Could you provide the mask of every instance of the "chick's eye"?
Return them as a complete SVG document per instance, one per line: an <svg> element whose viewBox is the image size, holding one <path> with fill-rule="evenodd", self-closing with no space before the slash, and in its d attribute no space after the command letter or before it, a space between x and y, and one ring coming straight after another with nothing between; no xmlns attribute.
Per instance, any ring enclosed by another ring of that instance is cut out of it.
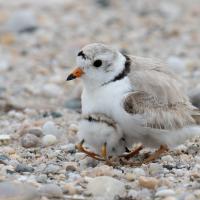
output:
<svg viewBox="0 0 200 200"><path fill-rule="evenodd" d="M102 61L100 60L95 60L93 64L95 67L100 67L102 65Z"/></svg>

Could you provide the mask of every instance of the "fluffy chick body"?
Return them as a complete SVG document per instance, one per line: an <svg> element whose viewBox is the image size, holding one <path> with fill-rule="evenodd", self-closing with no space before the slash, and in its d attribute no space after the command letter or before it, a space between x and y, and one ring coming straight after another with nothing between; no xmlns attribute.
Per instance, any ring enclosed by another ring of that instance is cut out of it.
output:
<svg viewBox="0 0 200 200"><path fill-rule="evenodd" d="M98 114L93 114L83 115L83 116L79 123L79 127L78 136L80 141L83 140L85 141L84 145L88 146L89 149L98 154L101 155L101 150L102 146L106 143L107 151L108 155L120 155L125 152L125 142L124 140L122 131L118 124L115 122L110 118L103 114L97 113Z"/></svg>

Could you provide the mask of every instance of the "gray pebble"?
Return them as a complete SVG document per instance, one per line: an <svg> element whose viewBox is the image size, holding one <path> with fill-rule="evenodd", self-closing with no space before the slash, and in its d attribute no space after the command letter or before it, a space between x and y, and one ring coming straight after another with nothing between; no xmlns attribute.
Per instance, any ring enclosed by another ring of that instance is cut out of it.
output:
<svg viewBox="0 0 200 200"><path fill-rule="evenodd" d="M12 15L6 25L6 28L11 31L16 32L20 32L18 33L25 32L31 32L35 30L38 26L37 27L37 22L36 18L32 12L28 10L21 10L12 14Z"/></svg>
<svg viewBox="0 0 200 200"><path fill-rule="evenodd" d="M39 200L39 195L37 191L34 187L31 186L26 183L27 184L20 184L8 182L0 182L0 200Z"/></svg>
<svg viewBox="0 0 200 200"><path fill-rule="evenodd" d="M34 128L29 129L27 132L36 136L39 137L43 136L43 133L41 128L34 127L36 128L32 127Z"/></svg>
<svg viewBox="0 0 200 200"><path fill-rule="evenodd" d="M40 188L39 192L40 190L41 195L49 198L62 198L63 196L63 194L61 188L59 187L55 184L45 184L47 185L44 185Z"/></svg>
<svg viewBox="0 0 200 200"><path fill-rule="evenodd" d="M50 173L55 174L59 172L60 168L58 165L50 164L44 169L43 173L48 174Z"/></svg>
<svg viewBox="0 0 200 200"><path fill-rule="evenodd" d="M37 176L36 177L36 181L39 183L46 183L47 181L47 175L45 174L41 174Z"/></svg>
<svg viewBox="0 0 200 200"><path fill-rule="evenodd" d="M24 172L33 172L34 170L35 169L31 167L23 164L18 164L15 169L15 171L19 173Z"/></svg>
<svg viewBox="0 0 200 200"><path fill-rule="evenodd" d="M38 146L40 141L39 141L38 137L32 134L27 134L23 136L21 140L21 145L26 148L37 147Z"/></svg>

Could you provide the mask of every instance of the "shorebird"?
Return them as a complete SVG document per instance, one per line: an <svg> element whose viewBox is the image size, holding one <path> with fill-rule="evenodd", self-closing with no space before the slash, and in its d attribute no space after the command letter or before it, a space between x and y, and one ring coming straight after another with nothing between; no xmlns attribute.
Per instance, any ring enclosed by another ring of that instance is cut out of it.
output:
<svg viewBox="0 0 200 200"><path fill-rule="evenodd" d="M125 55L114 49L106 45L98 43L85 45L77 55L77 68L67 77L67 81L77 78L81 78L83 83L82 102L82 113L86 115L94 113L101 113L113 119L119 126L123 133L123 137L128 148L134 143L141 142L144 146L156 148L161 147L156 153L163 152L163 146L173 147L184 142L186 139L200 135L200 126L197 125L197 120L200 116L200 111L191 104L185 92L184 86L180 78L175 74L170 71L166 64L157 59L146 58L129 55ZM99 130L99 138L106 135L101 135ZM94 143L99 143L95 139Z"/></svg>

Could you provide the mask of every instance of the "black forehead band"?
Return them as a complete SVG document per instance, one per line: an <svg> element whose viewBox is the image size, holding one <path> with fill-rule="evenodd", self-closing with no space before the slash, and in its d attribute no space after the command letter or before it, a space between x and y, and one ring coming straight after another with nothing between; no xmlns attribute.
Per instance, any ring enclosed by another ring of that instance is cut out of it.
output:
<svg viewBox="0 0 200 200"><path fill-rule="evenodd" d="M82 56L83 59L86 59L86 55L82 52L84 51L80 51L78 54L78 56Z"/></svg>

